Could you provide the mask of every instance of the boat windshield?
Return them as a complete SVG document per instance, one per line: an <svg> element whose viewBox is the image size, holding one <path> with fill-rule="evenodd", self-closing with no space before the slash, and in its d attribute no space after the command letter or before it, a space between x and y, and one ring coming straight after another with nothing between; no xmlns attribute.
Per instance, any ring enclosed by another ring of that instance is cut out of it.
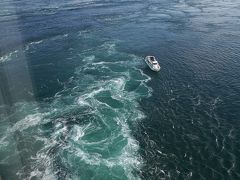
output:
<svg viewBox="0 0 240 180"><path fill-rule="evenodd" d="M159 64L157 62L153 62L154 66L155 65Z"/></svg>

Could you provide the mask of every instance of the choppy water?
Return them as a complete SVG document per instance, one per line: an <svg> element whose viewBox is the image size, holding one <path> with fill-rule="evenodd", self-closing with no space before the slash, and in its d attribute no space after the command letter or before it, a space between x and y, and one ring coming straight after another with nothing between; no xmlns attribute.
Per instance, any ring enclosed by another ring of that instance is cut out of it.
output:
<svg viewBox="0 0 240 180"><path fill-rule="evenodd" d="M5 179L138 179L240 179L240 134L239 130L240 86L240 31L240 4L237 0L217 1L135 1L125 0L116 2L95 0L77 1L17 1L5 0L0 3L0 121L0 176ZM143 62L143 57L149 54L157 56L162 67L160 74L151 72Z"/></svg>

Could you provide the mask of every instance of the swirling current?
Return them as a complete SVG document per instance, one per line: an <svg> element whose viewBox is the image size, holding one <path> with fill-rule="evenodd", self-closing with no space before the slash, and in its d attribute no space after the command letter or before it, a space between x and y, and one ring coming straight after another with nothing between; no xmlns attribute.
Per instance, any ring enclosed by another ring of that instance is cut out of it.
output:
<svg viewBox="0 0 240 180"><path fill-rule="evenodd" d="M21 1L3 0L0 5L0 180L24 179L29 180L39 179L80 180L141 179L240 179L240 123L239 119L240 97L240 20L240 3L236 0L206 0L200 1L178 0L162 1L152 0L142 1L122 0L118 1L108 0L75 0L65 1L25 0ZM161 66L161 71L157 73L150 70L142 59L149 54L156 55Z"/></svg>

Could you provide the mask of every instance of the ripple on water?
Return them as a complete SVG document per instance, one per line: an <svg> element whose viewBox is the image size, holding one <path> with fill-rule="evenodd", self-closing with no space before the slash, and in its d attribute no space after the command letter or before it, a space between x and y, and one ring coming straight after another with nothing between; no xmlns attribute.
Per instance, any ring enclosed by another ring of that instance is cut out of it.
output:
<svg viewBox="0 0 240 180"><path fill-rule="evenodd" d="M23 168L16 173L20 177L52 179L63 178L72 179L81 177L81 179L136 179L140 178L133 173L140 170L143 161L138 153L139 146L137 141L132 135L129 126L129 122L133 122L143 118L143 113L137 108L138 104L137 100L141 97L146 97L150 95L151 91L145 84L150 78L137 68L129 67L128 61L138 66L141 61L137 61L137 56L116 51L116 45L117 41L110 41L104 43L92 51L81 53L77 52L77 56L73 55L73 57L81 58L81 66L76 67L75 75L66 82L60 82L64 85L64 89L56 94L51 102L41 104L41 112L36 109L32 111L20 108L16 108L19 114L26 114L22 119L16 122L6 136L10 136L19 131L24 135L22 141L26 141L26 136L32 136L36 146L30 147L31 154L25 158L29 161ZM36 46L48 40L32 43L28 46ZM24 105L28 106L28 102ZM10 140L6 138L2 140Z"/></svg>

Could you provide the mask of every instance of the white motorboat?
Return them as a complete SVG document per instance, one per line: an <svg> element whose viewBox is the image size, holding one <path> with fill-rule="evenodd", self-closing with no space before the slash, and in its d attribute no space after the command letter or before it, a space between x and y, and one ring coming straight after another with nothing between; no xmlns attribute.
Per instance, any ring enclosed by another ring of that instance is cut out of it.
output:
<svg viewBox="0 0 240 180"><path fill-rule="evenodd" d="M160 71L160 67L161 68L158 62L154 56L146 56L145 61L150 68L152 70L157 72Z"/></svg>

